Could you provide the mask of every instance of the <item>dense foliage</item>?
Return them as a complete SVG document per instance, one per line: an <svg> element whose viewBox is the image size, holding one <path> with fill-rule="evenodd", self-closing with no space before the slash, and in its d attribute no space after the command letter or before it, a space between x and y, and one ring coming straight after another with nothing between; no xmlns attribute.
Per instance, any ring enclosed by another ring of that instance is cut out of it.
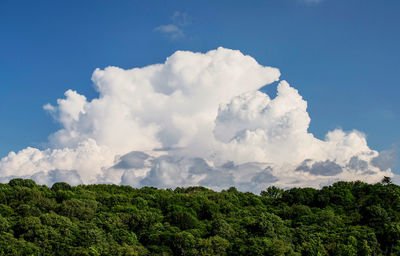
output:
<svg viewBox="0 0 400 256"><path fill-rule="evenodd" d="M106 185L83 185L72 187L65 183L56 183L50 188L36 184L31 180L15 179L6 184L0 184L0 255L7 255L400 255L400 187L391 183L389 178L380 183L372 185L361 182L339 182L318 190L310 188L295 188L285 191L275 187L270 187L258 195L240 192L233 188L220 192L215 192L203 187L178 188L165 190L148 187L137 189L128 186Z"/></svg>

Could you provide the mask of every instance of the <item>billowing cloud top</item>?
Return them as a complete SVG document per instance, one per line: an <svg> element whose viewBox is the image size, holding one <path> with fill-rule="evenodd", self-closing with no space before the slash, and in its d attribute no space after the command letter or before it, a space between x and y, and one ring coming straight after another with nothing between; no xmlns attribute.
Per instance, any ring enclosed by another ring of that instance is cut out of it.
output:
<svg viewBox="0 0 400 256"><path fill-rule="evenodd" d="M392 176L388 161L387 154L381 155L368 147L365 136L357 131L345 132L341 130L330 131L324 140L316 139L308 130L310 118L307 112L307 103L296 90L285 81L279 82L277 96L273 99L258 90L263 86L279 80L280 72L275 68L262 66L249 56L244 55L239 51L220 48L204 53L179 51L168 57L165 63L127 70L116 67L108 67L103 70L95 69L92 79L99 94L98 98L88 101L85 96L71 90L66 91L64 99L58 99L56 107L49 104L43 106L63 127L49 137L50 148L43 150L29 147L17 153L11 152L0 161L0 181L6 181L14 177L28 177L50 186L53 182L64 181L74 184L85 183L111 183L141 186L174 187L178 186L201 185L219 189L235 186L240 189L256 192L270 185L285 187L296 186L320 186L339 180L354 180L359 179L369 182L379 181L383 176Z"/></svg>

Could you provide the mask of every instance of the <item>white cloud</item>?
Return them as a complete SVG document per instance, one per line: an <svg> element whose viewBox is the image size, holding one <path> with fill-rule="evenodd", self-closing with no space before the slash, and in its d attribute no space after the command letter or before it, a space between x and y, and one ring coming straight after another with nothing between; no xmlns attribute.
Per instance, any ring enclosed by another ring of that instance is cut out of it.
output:
<svg viewBox="0 0 400 256"><path fill-rule="evenodd" d="M63 127L49 137L50 148L43 150L27 148L17 153L12 152L0 160L0 181L6 181L13 177L29 177L48 185L63 180L72 183L112 183L139 186L149 185L163 187L201 185L219 189L235 186L242 190L258 191L271 184L283 187L298 186L320 186L339 180L354 180L359 179L369 182L377 182L384 176L392 176L390 165L393 154L385 153L381 154L369 148L364 134L357 131L346 132L341 130L330 131L324 140L316 139L308 130L310 118L307 112L307 103L296 90L285 81L279 83L277 96L272 99L258 89L279 79L280 73L278 69L260 65L251 57L234 50L219 48L203 54L185 51L179 51L168 57L165 63L127 70L116 67L108 67L104 70L96 69L91 77L100 96L90 101L76 91L68 90L64 99L58 99L56 107L49 104L43 106Z"/></svg>

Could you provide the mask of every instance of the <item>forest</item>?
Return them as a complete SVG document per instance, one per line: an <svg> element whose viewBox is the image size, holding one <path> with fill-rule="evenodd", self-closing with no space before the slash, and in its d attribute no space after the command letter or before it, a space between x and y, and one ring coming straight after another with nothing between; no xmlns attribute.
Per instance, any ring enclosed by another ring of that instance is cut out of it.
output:
<svg viewBox="0 0 400 256"><path fill-rule="evenodd" d="M247 192L241 192L232 187L219 193L203 187L195 187L168 189L159 189L151 187L133 188L129 186L109 185L104 184L71 186L66 183L56 183L50 188L28 179L11 179L8 184L0 184L0 255L308 255L312 256L333 255L400 255L400 187L392 183L386 176L380 183L368 184L360 181L352 182L338 182L320 189L306 188L294 188L285 190L275 187L268 187L258 195Z"/></svg>

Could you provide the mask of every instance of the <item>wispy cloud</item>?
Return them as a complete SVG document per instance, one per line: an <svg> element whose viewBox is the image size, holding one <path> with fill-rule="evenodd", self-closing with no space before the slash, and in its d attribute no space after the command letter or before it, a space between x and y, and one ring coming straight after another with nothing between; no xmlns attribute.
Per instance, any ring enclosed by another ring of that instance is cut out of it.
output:
<svg viewBox="0 0 400 256"><path fill-rule="evenodd" d="M178 25L182 27L183 27L187 26L191 24L191 20L188 14L184 12L184 13L177 11L176 10L171 18L171 19L173 23Z"/></svg>
<svg viewBox="0 0 400 256"><path fill-rule="evenodd" d="M298 0L301 2L308 4L318 4L324 1L325 0Z"/></svg>
<svg viewBox="0 0 400 256"><path fill-rule="evenodd" d="M176 39L184 37L185 35L182 29L181 29L177 26L173 24L169 24L167 25L162 25L155 28L154 30L162 33L167 35L171 40L176 40Z"/></svg>
<svg viewBox="0 0 400 256"><path fill-rule="evenodd" d="M153 30L162 33L167 36L170 40L176 40L185 37L185 32L184 34L183 28L187 26L191 23L189 15L187 13L183 13L178 11L175 11L171 18L172 23L164 25L160 25Z"/></svg>

